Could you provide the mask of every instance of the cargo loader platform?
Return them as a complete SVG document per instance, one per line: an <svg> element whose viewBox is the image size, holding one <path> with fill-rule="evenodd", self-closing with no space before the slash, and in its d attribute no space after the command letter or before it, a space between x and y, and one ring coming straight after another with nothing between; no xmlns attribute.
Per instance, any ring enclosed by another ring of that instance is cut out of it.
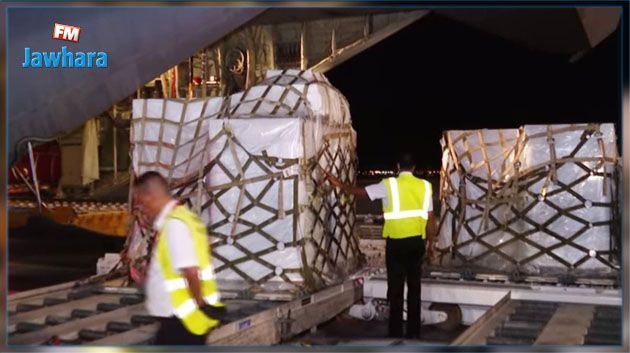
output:
<svg viewBox="0 0 630 353"><path fill-rule="evenodd" d="M10 345L143 345L150 344L158 326L155 318L148 315L145 309L142 294L135 288L121 287L124 281L119 279L97 284L86 284L78 285L74 282L19 293L9 297L9 335L8 340ZM313 294L303 296L287 301L280 301L272 296L266 300L235 292L221 293L228 308L228 322L212 332L208 338L208 343L244 345L248 344L267 345L280 343L333 318L362 298L362 281L357 279L329 287Z"/></svg>
<svg viewBox="0 0 630 353"><path fill-rule="evenodd" d="M614 280L581 278L571 285L560 283L557 278L532 276L523 278L519 283L510 280L510 276L494 274L478 274L468 279L455 272L428 271L422 282L422 299L423 320L436 312L445 312L449 318L441 325L454 326L454 320L469 327L450 343L454 345L548 345L552 344L573 345L622 345L622 306L621 293ZM372 269L365 272L364 298L386 299L387 279L383 269Z"/></svg>

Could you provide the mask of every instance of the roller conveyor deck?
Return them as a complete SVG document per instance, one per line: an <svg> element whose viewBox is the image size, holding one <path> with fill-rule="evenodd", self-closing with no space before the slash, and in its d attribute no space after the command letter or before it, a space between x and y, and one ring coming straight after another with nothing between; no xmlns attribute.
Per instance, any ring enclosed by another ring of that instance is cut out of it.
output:
<svg viewBox="0 0 630 353"><path fill-rule="evenodd" d="M571 345L621 345L622 339L621 293L614 279L600 278L576 278L570 285L555 277L522 277L517 283L508 275L478 273L473 276L465 276L456 272L428 270L422 280L422 294L423 315L430 315L431 310L446 312L449 323L451 313L460 312L455 317L469 327L450 343L454 345ZM384 269L371 269L365 272L364 296L385 301L387 293L387 277Z"/></svg>
<svg viewBox="0 0 630 353"><path fill-rule="evenodd" d="M9 345L139 345L150 344L158 327L157 320L146 312L143 295L133 288L121 287L122 280L114 280L102 284L78 285L71 283L20 293L9 297ZM227 323L212 332L207 343L240 344L276 344L331 319L355 303L363 295L360 281L351 280L322 290L313 294L295 297L289 301L286 296L253 296L235 292L222 293L228 312Z"/></svg>
<svg viewBox="0 0 630 353"><path fill-rule="evenodd" d="M579 303L569 303L523 300L517 300L506 297L492 308L457 338L452 344L457 345L622 345L622 328L621 307L610 305L598 305Z"/></svg>

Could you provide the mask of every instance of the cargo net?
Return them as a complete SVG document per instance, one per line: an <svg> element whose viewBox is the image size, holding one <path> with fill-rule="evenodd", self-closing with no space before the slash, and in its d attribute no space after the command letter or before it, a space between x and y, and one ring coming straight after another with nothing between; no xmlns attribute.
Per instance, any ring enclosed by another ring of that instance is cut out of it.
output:
<svg viewBox="0 0 630 353"><path fill-rule="evenodd" d="M440 186L441 212L439 222L438 250L433 265L461 269L466 272L497 272L515 275L540 275L568 277L585 276L616 276L618 271L620 238L618 197L619 171L615 132L613 124L578 124L574 125L527 125L519 129L456 131L446 131L441 141L443 153Z"/></svg>
<svg viewBox="0 0 630 353"><path fill-rule="evenodd" d="M353 200L331 186L323 177L324 170L351 184L356 183L356 135L352 129L348 107L344 97L323 76L306 71L270 71L263 82L245 91L215 101L209 100L187 101L188 116L180 111L179 125L170 124L173 119L163 115L160 123L149 130L156 132L173 129L169 134L171 140L180 136L179 143L168 143L163 132L158 133L159 141L140 139L133 140L134 171L157 170L169 178L174 194L201 217L207 225L211 240L213 260L218 279L224 289L309 291L343 280L359 266L360 256L358 240L353 233L355 217ZM134 132L153 121L145 115L155 104L155 112L169 112L166 100L139 100L134 115ZM136 151L146 145L171 150L167 155L173 163L159 163L163 151ZM150 242L146 225L141 225L139 219L135 231L147 246ZM200 156L187 166L188 156ZM200 106L191 109L192 102ZM188 127L188 132L176 131ZM182 101L176 101L184 109ZM193 146L185 150L181 146Z"/></svg>
<svg viewBox="0 0 630 353"><path fill-rule="evenodd" d="M131 141L130 152L132 163L130 170L132 184L134 178L148 171L157 171L168 180L171 189L175 191L182 202L191 207L191 195L182 193L190 190L190 185L197 185L207 159L208 133L208 120L218 115L223 103L223 98L183 100L175 99L142 99L133 101L133 113L130 137ZM133 260L133 266L142 271L148 263L155 234L150 222L142 218L134 208L131 189L130 187L129 204L132 208L132 223L123 252Z"/></svg>

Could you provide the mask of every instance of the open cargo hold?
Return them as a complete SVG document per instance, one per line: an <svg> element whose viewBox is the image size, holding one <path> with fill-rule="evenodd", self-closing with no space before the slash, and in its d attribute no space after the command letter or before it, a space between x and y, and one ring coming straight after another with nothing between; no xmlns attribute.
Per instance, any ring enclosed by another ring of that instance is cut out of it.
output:
<svg viewBox="0 0 630 353"><path fill-rule="evenodd" d="M151 99L134 101L132 144L133 174L138 175L149 170L157 170L167 177L176 195L200 215L208 227L216 272L222 288L300 291L312 290L341 281L359 266L360 254L357 238L352 234L355 220L353 200L324 181L322 169L349 183L354 183L356 167L356 135L352 128L347 101L322 75L306 71L269 71L265 80L245 91L223 98L188 100L171 100ZM136 222L131 243L132 253L146 254L147 228Z"/></svg>
<svg viewBox="0 0 630 353"><path fill-rule="evenodd" d="M438 260L442 266L516 274L575 276L616 276L619 267L616 256L619 244L618 211L618 159L614 126L610 124L576 124L572 125L527 125L518 129L455 131L445 131L442 141L443 154L440 189L442 203L439 229Z"/></svg>

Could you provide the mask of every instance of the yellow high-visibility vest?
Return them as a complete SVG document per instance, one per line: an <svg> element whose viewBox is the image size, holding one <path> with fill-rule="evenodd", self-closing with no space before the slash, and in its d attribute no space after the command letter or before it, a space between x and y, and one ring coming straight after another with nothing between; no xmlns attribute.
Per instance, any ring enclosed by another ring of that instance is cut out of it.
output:
<svg viewBox="0 0 630 353"><path fill-rule="evenodd" d="M389 178L384 180L388 194L388 203L383 205L384 218L383 237L387 238L400 239L415 236L420 236L426 239L426 226L428 218L429 207L432 195L432 189L431 185L428 181L414 177L411 173L403 172L396 178Z"/></svg>
<svg viewBox="0 0 630 353"><path fill-rule="evenodd" d="M169 293L174 310L174 315L180 319L188 331L196 335L202 335L219 325L219 321L209 317L200 310L190 293L186 279L173 267L169 257L168 244L163 227L158 236L156 254L157 260L164 275L166 288ZM192 235L199 268L200 285L203 297L208 304L219 307L223 305L220 299L220 294L215 279L215 273L211 262L210 249L206 233L206 227L196 215L183 206L176 206L166 218L165 224L174 219L178 219L187 225Z"/></svg>

